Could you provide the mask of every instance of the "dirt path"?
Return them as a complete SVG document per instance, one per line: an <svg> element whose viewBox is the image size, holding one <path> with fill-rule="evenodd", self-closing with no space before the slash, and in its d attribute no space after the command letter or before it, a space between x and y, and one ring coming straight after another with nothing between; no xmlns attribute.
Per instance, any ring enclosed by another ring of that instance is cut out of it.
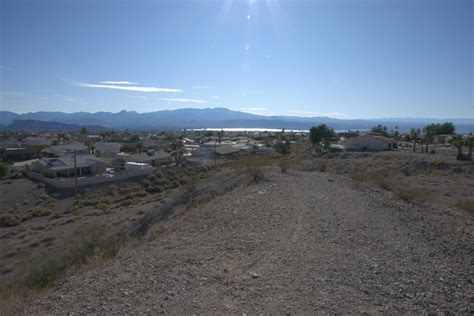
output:
<svg viewBox="0 0 474 316"><path fill-rule="evenodd" d="M270 173L269 181L237 189L180 216L158 225L159 237L100 267L67 279L48 297L29 307L25 312L37 314L54 313L172 313L277 313L306 314L316 312L378 312L437 311L474 312L473 234L472 214L435 205L415 205L395 200L390 192L325 173L292 171L286 175L275 171Z"/></svg>

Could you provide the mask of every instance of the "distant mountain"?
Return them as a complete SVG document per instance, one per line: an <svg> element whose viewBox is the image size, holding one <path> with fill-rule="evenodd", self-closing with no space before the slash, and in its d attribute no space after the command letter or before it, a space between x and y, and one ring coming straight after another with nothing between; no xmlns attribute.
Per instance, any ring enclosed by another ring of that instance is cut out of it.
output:
<svg viewBox="0 0 474 316"><path fill-rule="evenodd" d="M94 125L101 128L118 129L143 129L170 130L186 128L216 128L233 127L250 128L254 127L265 128L307 129L317 124L326 124L337 130L366 130L378 124L382 124L391 129L397 128L401 131L407 131L412 128L422 128L429 123L439 123L447 120L423 118L394 118L372 119L338 119L326 117L269 116L263 116L221 108L194 109L184 108L184 109L160 111L145 113L138 113L134 111L123 111L115 113L109 112L98 112L94 113L82 112L73 113L51 112L39 112L20 114L4 111L0 113L0 125L6 126L17 120L30 120L46 122L52 122L75 125L81 127L85 125ZM457 132L470 132L474 130L474 119L451 119L447 121L455 123ZM25 129L28 129L28 123L21 123ZM35 123L37 127L39 123Z"/></svg>
<svg viewBox="0 0 474 316"><path fill-rule="evenodd" d="M72 131L79 131L82 127L86 127L90 131L101 131L107 129L103 126L91 125L82 125L68 124L56 122L52 122L33 120L15 120L10 124L0 128L0 130L25 131Z"/></svg>

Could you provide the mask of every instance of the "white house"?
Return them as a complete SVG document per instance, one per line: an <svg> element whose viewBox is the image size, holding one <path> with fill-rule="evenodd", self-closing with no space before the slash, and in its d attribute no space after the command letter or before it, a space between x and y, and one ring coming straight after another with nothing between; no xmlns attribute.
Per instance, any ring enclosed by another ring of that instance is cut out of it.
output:
<svg viewBox="0 0 474 316"><path fill-rule="evenodd" d="M343 145L345 150L350 151L376 151L391 150L394 146L395 142L388 138L381 136L364 134L359 136L350 138L343 141Z"/></svg>

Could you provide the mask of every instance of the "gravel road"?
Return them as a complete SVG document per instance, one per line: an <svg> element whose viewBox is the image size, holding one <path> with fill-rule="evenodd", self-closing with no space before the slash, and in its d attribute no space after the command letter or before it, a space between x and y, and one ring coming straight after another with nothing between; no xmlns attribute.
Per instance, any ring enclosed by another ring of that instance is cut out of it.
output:
<svg viewBox="0 0 474 316"><path fill-rule="evenodd" d="M391 193L374 186L354 182L346 178L325 173L292 171L287 174L269 170L268 180L255 185L240 187L196 208L177 211L177 215L157 225L154 239L149 238L139 246L103 265L66 279L48 296L26 308L24 313L32 314L71 313L128 314L256 313L296 314L325 313L436 312L449 311L468 314L474 311L473 230L473 214L428 203L419 205L396 200Z"/></svg>

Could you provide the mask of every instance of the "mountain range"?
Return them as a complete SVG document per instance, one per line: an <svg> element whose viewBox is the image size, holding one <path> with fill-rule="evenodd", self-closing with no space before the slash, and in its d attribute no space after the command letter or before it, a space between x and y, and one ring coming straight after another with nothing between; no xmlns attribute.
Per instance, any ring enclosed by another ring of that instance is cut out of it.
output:
<svg viewBox="0 0 474 316"><path fill-rule="evenodd" d="M454 119L406 118L356 119L338 119L326 117L271 116L265 116L236 111L224 108L212 108L203 109L185 108L174 110L167 110L145 113L138 113L134 111L106 112L91 113L87 112L66 113L60 112L33 112L21 114L7 111L0 111L0 129L7 130L75 130L81 127L87 127L91 130L116 129L146 130L168 130L200 128L246 128L307 129L315 125L324 123L337 130L366 130L378 124L386 125L389 130L397 127L401 131L407 131L412 128L421 128L430 123L438 123L449 121L454 123L458 132L474 132L474 119Z"/></svg>

